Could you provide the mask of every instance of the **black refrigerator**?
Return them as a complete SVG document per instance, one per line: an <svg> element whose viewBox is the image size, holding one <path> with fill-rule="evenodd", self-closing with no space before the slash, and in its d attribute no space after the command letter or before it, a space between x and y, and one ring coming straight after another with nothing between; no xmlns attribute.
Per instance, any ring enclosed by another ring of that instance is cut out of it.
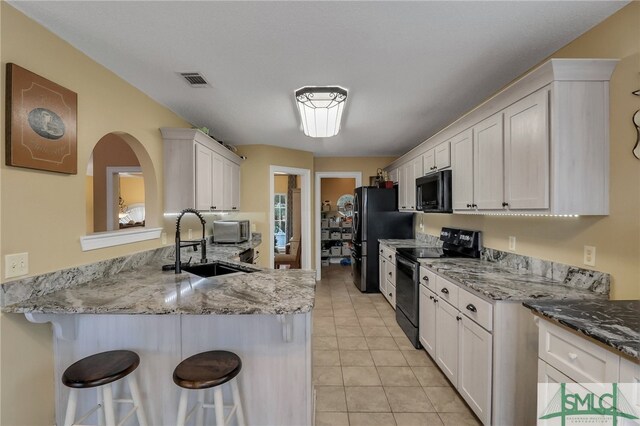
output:
<svg viewBox="0 0 640 426"><path fill-rule="evenodd" d="M388 189L373 187L360 187L355 189L354 200L353 224L352 272L354 284L361 292L379 292L379 268L378 239L410 239L414 237L413 222L413 213L397 212L397 189Z"/></svg>

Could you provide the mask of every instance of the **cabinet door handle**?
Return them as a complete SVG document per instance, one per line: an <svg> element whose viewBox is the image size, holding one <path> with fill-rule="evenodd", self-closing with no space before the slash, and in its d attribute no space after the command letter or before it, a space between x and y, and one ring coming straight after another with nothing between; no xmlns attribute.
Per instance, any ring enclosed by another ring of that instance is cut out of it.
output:
<svg viewBox="0 0 640 426"><path fill-rule="evenodd" d="M472 304L468 304L466 307L466 309L470 311L476 313L474 312L478 312L477 311L476 307Z"/></svg>
<svg viewBox="0 0 640 426"><path fill-rule="evenodd" d="M442 287L441 292L448 295L449 294L449 290L447 288L443 288Z"/></svg>
<svg viewBox="0 0 640 426"><path fill-rule="evenodd" d="M466 208L471 208L472 205L470 204L465 205L468 207Z"/></svg>
<svg viewBox="0 0 640 426"><path fill-rule="evenodd" d="M503 202L502 205L504 207L508 207L509 205L509 203L505 202Z"/></svg>
<svg viewBox="0 0 640 426"><path fill-rule="evenodd" d="M232 207L233 210L236 210L238 208L236 207Z"/></svg>
<svg viewBox="0 0 640 426"><path fill-rule="evenodd" d="M434 297L433 299L434 303L437 303L438 301L438 299Z"/></svg>
<svg viewBox="0 0 640 426"><path fill-rule="evenodd" d="M387 294L390 296L388 297L392 297L392 293Z"/></svg>
<svg viewBox="0 0 640 426"><path fill-rule="evenodd" d="M462 319L460 316L456 316L456 320L459 321Z"/></svg>
<svg viewBox="0 0 640 426"><path fill-rule="evenodd" d="M391 276L392 276L392 272L389 272L388 275Z"/></svg>
<svg viewBox="0 0 640 426"><path fill-rule="evenodd" d="M577 359L578 355L574 353L570 352L569 351L568 356L571 360L573 360Z"/></svg>
<svg viewBox="0 0 640 426"><path fill-rule="evenodd" d="M218 208L216 206L212 206L211 209L215 210Z"/></svg>
<svg viewBox="0 0 640 426"><path fill-rule="evenodd" d="M390 255L388 256L389 260L392 260L392 255Z"/></svg>
<svg viewBox="0 0 640 426"><path fill-rule="evenodd" d="M430 297L429 295L430 300L434 300L434 297L430 295Z"/></svg>
<svg viewBox="0 0 640 426"><path fill-rule="evenodd" d="M406 209L406 206L402 206L402 209Z"/></svg>
<svg viewBox="0 0 640 426"><path fill-rule="evenodd" d="M380 250L380 253L383 253L383 250Z"/></svg>
<svg viewBox="0 0 640 426"><path fill-rule="evenodd" d="M471 207L476 208L479 206L476 204L472 204Z"/></svg>
<svg viewBox="0 0 640 426"><path fill-rule="evenodd" d="M424 281L429 282L429 280L428 276L424 276L423 279Z"/></svg>

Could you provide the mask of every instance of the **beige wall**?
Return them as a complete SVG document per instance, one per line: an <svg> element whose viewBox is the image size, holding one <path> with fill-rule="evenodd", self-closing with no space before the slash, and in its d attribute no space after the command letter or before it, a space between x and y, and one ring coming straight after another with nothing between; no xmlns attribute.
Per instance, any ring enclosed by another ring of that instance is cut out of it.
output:
<svg viewBox="0 0 640 426"><path fill-rule="evenodd" d="M274 193L288 193L288 181L289 175L276 175L274 178ZM296 188L300 188L301 178L300 176L296 176Z"/></svg>
<svg viewBox="0 0 640 426"><path fill-rule="evenodd" d="M107 178L106 171L107 167L117 167L128 166L139 167L140 163L135 153L129 146L120 136L113 134L107 134L94 147L92 156L93 164L93 225L94 232L101 232L107 230L107 209L115 206L107 206L106 196L107 190ZM85 170L84 166L78 170Z"/></svg>
<svg viewBox="0 0 640 426"><path fill-rule="evenodd" d="M639 98L630 93L640 88L640 2L633 2L551 56L555 58L620 58L610 83L610 141L611 145L610 200L610 215L605 217L556 218L546 217L534 218L421 214L417 224L422 219L428 233L437 235L441 226L451 226L482 229L485 246L503 250L508 250L508 236L517 237L517 253L583 267L583 245L589 245L597 247L595 269L612 274L612 299L640 299L640 161L633 157L631 152L636 140L636 132L632 122L632 114L640 108Z"/></svg>
<svg viewBox="0 0 640 426"><path fill-rule="evenodd" d="M376 176L378 168L383 168L395 160L398 157L315 157L314 162L315 172L332 172L337 171L362 172L362 185L369 185L369 176Z"/></svg>
<svg viewBox="0 0 640 426"><path fill-rule="evenodd" d="M345 194L353 194L355 187L355 179L351 178L321 178L321 201L323 202L327 200L330 202L333 210L337 209L337 201L339 197Z"/></svg>
<svg viewBox="0 0 640 426"><path fill-rule="evenodd" d="M306 169L310 169L311 186L313 186L314 160L312 152L294 150L266 145L240 145L238 149L238 155L247 156L241 167L241 206L242 212L231 217L251 220L257 231L262 233L263 243L256 249L260 251L259 264L266 267L269 263L268 255L269 213L271 206L269 195L270 165ZM313 253L314 241L314 235L311 231L312 263L312 268L315 258ZM312 208L311 215L312 224L315 216ZM311 187L310 194L313 201L313 187Z"/></svg>
<svg viewBox="0 0 640 426"><path fill-rule="evenodd" d="M120 176L120 196L122 197L125 204L128 205L140 203L144 203L145 199L144 188L144 179L139 177L131 176Z"/></svg>
<svg viewBox="0 0 640 426"><path fill-rule="evenodd" d="M13 62L78 93L78 175L68 175L9 167L5 165L5 149L1 149L0 172L0 249L2 255L28 251L30 274L35 275L160 246L160 240L150 241L86 252L81 252L79 238L87 233L86 205L87 183L85 168L95 144L106 134L116 131L125 132L137 139L146 150L156 173L155 189L160 196L156 202L162 203L162 142L159 127L185 127L189 124L33 21L27 18L5 2L1 2L0 49L2 63L0 89L4 100L6 62ZM0 318L1 350L0 355L1 425L44 425L54 423L53 368L50 325L29 324L21 314L2 314ZM4 125L4 102L0 102L0 125ZM156 209L155 223L162 223L162 210ZM4 146L5 132L2 128L0 146Z"/></svg>

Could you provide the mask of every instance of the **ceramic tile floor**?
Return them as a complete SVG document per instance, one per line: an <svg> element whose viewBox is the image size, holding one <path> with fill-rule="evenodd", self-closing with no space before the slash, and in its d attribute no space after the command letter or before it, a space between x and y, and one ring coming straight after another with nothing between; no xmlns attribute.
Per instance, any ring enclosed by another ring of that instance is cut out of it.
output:
<svg viewBox="0 0 640 426"><path fill-rule="evenodd" d="M323 280L318 283L313 320L313 378L316 391L316 426L365 426L480 425L473 414L423 349L415 350L395 321L395 312L381 294L364 294L359 292L352 283L349 268L336 265L322 269Z"/></svg>

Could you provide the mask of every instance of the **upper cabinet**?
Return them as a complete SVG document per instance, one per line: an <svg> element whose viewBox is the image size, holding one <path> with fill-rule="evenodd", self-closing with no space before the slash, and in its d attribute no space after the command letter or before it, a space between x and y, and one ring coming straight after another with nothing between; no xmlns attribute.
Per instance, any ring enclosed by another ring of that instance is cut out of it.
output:
<svg viewBox="0 0 640 426"><path fill-rule="evenodd" d="M164 162L165 212L175 213L187 208L194 208L201 211L240 211L240 165L243 160L238 156L222 146L218 142L196 129L170 128L161 128L164 141Z"/></svg>
<svg viewBox="0 0 640 426"><path fill-rule="evenodd" d="M399 210L408 211L415 211L416 207L416 179L423 176L423 160L422 156L418 156L407 163L399 167L398 194L398 206Z"/></svg>
<svg viewBox="0 0 640 426"><path fill-rule="evenodd" d="M422 147L423 173L428 173L451 165L453 182L452 191L454 213L470 214L608 215L609 209L609 81L618 60L612 59L552 59L513 83L424 143L391 164L389 168L402 167L410 163Z"/></svg>
<svg viewBox="0 0 640 426"><path fill-rule="evenodd" d="M451 166L450 141L447 141L429 150L422 156L423 160L423 175L425 175Z"/></svg>

